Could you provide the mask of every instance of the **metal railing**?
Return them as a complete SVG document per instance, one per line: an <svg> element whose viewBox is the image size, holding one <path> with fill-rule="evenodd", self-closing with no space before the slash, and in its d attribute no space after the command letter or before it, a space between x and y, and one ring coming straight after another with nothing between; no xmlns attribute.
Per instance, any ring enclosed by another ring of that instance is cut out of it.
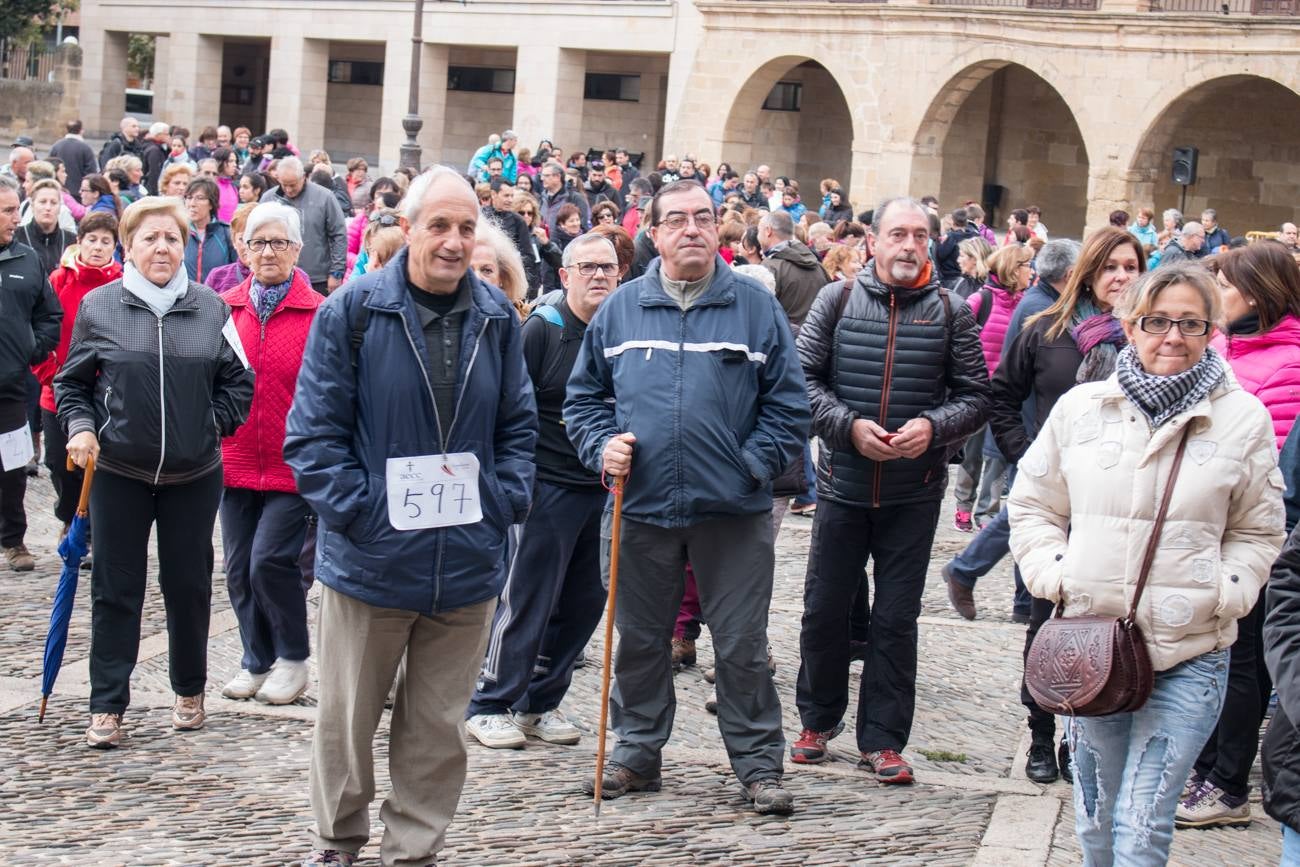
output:
<svg viewBox="0 0 1300 867"><path fill-rule="evenodd" d="M0 40L0 79L34 81L52 81L54 76L56 49L40 43L30 44L15 44L7 40Z"/></svg>
<svg viewBox="0 0 1300 867"><path fill-rule="evenodd" d="M1007 8L1021 8L1051 10L1080 11L1096 11L1098 7L1098 0L931 0L931 5L942 6L973 6Z"/></svg>
<svg viewBox="0 0 1300 867"><path fill-rule="evenodd" d="M1300 13L1300 3L1295 0L1151 0L1151 12L1233 16L1260 15L1287 16L1295 16Z"/></svg>

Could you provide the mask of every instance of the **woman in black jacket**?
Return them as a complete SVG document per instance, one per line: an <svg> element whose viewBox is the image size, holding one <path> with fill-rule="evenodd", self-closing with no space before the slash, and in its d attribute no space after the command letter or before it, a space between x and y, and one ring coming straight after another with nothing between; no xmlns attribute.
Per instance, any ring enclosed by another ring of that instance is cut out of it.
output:
<svg viewBox="0 0 1300 867"><path fill-rule="evenodd" d="M1263 803L1266 812L1283 825L1284 838L1281 865L1300 865L1300 701L1300 535L1294 529L1273 568L1267 590L1267 613L1263 631L1266 663L1278 696L1278 705L1260 747L1263 775Z"/></svg>
<svg viewBox="0 0 1300 867"><path fill-rule="evenodd" d="M54 381L59 419L68 436L67 452L79 467L95 457L98 467L90 504L96 547L92 570L91 725L86 735L89 747L110 748L120 745L122 717L129 700L129 681L137 658L150 531L156 521L160 585L168 615L170 681L177 696L171 718L177 731L202 727L213 559L212 534L223 485L220 443L244 422L252 399L252 376L226 304L210 288L189 280L182 262L190 222L183 208L173 199L153 197L136 202L124 212L119 235L127 257L123 278L89 292L79 307L68 356Z"/></svg>
<svg viewBox="0 0 1300 867"><path fill-rule="evenodd" d="M843 188L835 187L830 190L828 205L822 218L833 228L841 222L852 222L854 217L852 207Z"/></svg>

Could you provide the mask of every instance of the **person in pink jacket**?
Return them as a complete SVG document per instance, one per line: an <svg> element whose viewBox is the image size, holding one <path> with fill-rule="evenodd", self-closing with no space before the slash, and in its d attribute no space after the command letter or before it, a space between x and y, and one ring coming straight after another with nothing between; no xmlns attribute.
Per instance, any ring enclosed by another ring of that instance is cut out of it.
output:
<svg viewBox="0 0 1300 867"><path fill-rule="evenodd" d="M300 220L297 211L278 202L260 203L248 217L243 233L252 275L221 296L231 307L231 316L248 365L255 373L254 394L247 422L222 442L224 489L220 514L229 597L238 621L244 652L240 671L222 690L224 696L235 699L255 698L267 704L288 704L298 699L307 688L309 648L305 591L298 563L313 515L307 503L298 493L294 477L282 456L285 428L310 327L323 298L313 290L305 272L295 268L302 245Z"/></svg>
<svg viewBox="0 0 1300 867"><path fill-rule="evenodd" d="M991 379L998 366L1007 330L1017 305L1033 279L1031 262L1034 251L1023 245L1011 245L997 249L988 259L989 274L984 287L969 296L966 302L980 327L980 338L988 373ZM1007 462L993 446L985 450L986 426L968 439L964 447L964 457L957 474L955 527L964 532L972 532L976 524L993 518L1000 511L1002 490L1007 470Z"/></svg>
<svg viewBox="0 0 1300 867"><path fill-rule="evenodd" d="M239 169L238 159L233 149L226 147L219 147L213 151L212 159L217 162L217 174L215 178L220 194L217 218L223 222L228 223L239 205L238 179Z"/></svg>
<svg viewBox="0 0 1300 867"><path fill-rule="evenodd" d="M1242 388L1260 400L1269 412L1278 449L1283 446L1300 410L1300 271L1283 243L1267 240L1217 255L1211 261L1221 295L1223 311L1222 331L1211 344L1225 358ZM1199 828L1250 824L1249 775L1257 753L1259 730L1272 685L1263 662L1264 593L1250 612L1237 621L1238 633L1231 651L1227 695L1218 725L1202 749L1176 814L1176 826Z"/></svg>

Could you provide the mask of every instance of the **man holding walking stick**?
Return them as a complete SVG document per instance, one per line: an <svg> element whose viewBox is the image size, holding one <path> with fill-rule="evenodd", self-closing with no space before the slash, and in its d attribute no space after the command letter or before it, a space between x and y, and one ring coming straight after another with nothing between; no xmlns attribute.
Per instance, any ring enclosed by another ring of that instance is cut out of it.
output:
<svg viewBox="0 0 1300 867"><path fill-rule="evenodd" d="M670 644L688 560L694 567L704 615L714 637L720 728L733 768L756 812L789 814L794 798L782 787L784 742L779 701L767 668L767 620L774 570L771 482L801 449L810 424L809 406L789 324L774 296L758 283L733 273L719 256L716 215L708 194L695 182L665 185L651 202L651 232L662 259L606 300L588 327L569 384L563 419L584 465L626 482L616 623L620 635L610 707L617 743L601 780L604 798L661 788L661 750L670 737L675 707Z"/></svg>

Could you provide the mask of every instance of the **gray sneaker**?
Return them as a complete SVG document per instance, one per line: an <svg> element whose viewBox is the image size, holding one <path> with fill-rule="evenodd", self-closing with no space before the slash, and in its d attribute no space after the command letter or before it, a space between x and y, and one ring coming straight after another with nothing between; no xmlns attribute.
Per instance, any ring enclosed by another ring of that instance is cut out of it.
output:
<svg viewBox="0 0 1300 867"><path fill-rule="evenodd" d="M751 803L756 813L763 814L789 815L794 812L794 800L792 795L783 788L781 778L773 777L754 781L744 787L744 794Z"/></svg>
<svg viewBox="0 0 1300 867"><path fill-rule="evenodd" d="M524 735L536 737L549 743L564 745L577 744L581 738L581 732L564 715L559 709L554 709L541 714L529 714L513 713L513 722Z"/></svg>
<svg viewBox="0 0 1300 867"><path fill-rule="evenodd" d="M123 735L122 728L122 714L112 713L94 713L92 717L91 725L87 730L87 745L92 748L103 749L111 749L120 746Z"/></svg>
<svg viewBox="0 0 1300 867"><path fill-rule="evenodd" d="M204 697L202 693L195 696L177 696L172 713L173 727L179 731L188 731L201 729L206 719L204 707Z"/></svg>
<svg viewBox="0 0 1300 867"><path fill-rule="evenodd" d="M305 859L301 862L303 867L312 867L312 865L331 865L331 867L351 867L357 859L356 855L339 850L324 849L322 850L315 850Z"/></svg>

